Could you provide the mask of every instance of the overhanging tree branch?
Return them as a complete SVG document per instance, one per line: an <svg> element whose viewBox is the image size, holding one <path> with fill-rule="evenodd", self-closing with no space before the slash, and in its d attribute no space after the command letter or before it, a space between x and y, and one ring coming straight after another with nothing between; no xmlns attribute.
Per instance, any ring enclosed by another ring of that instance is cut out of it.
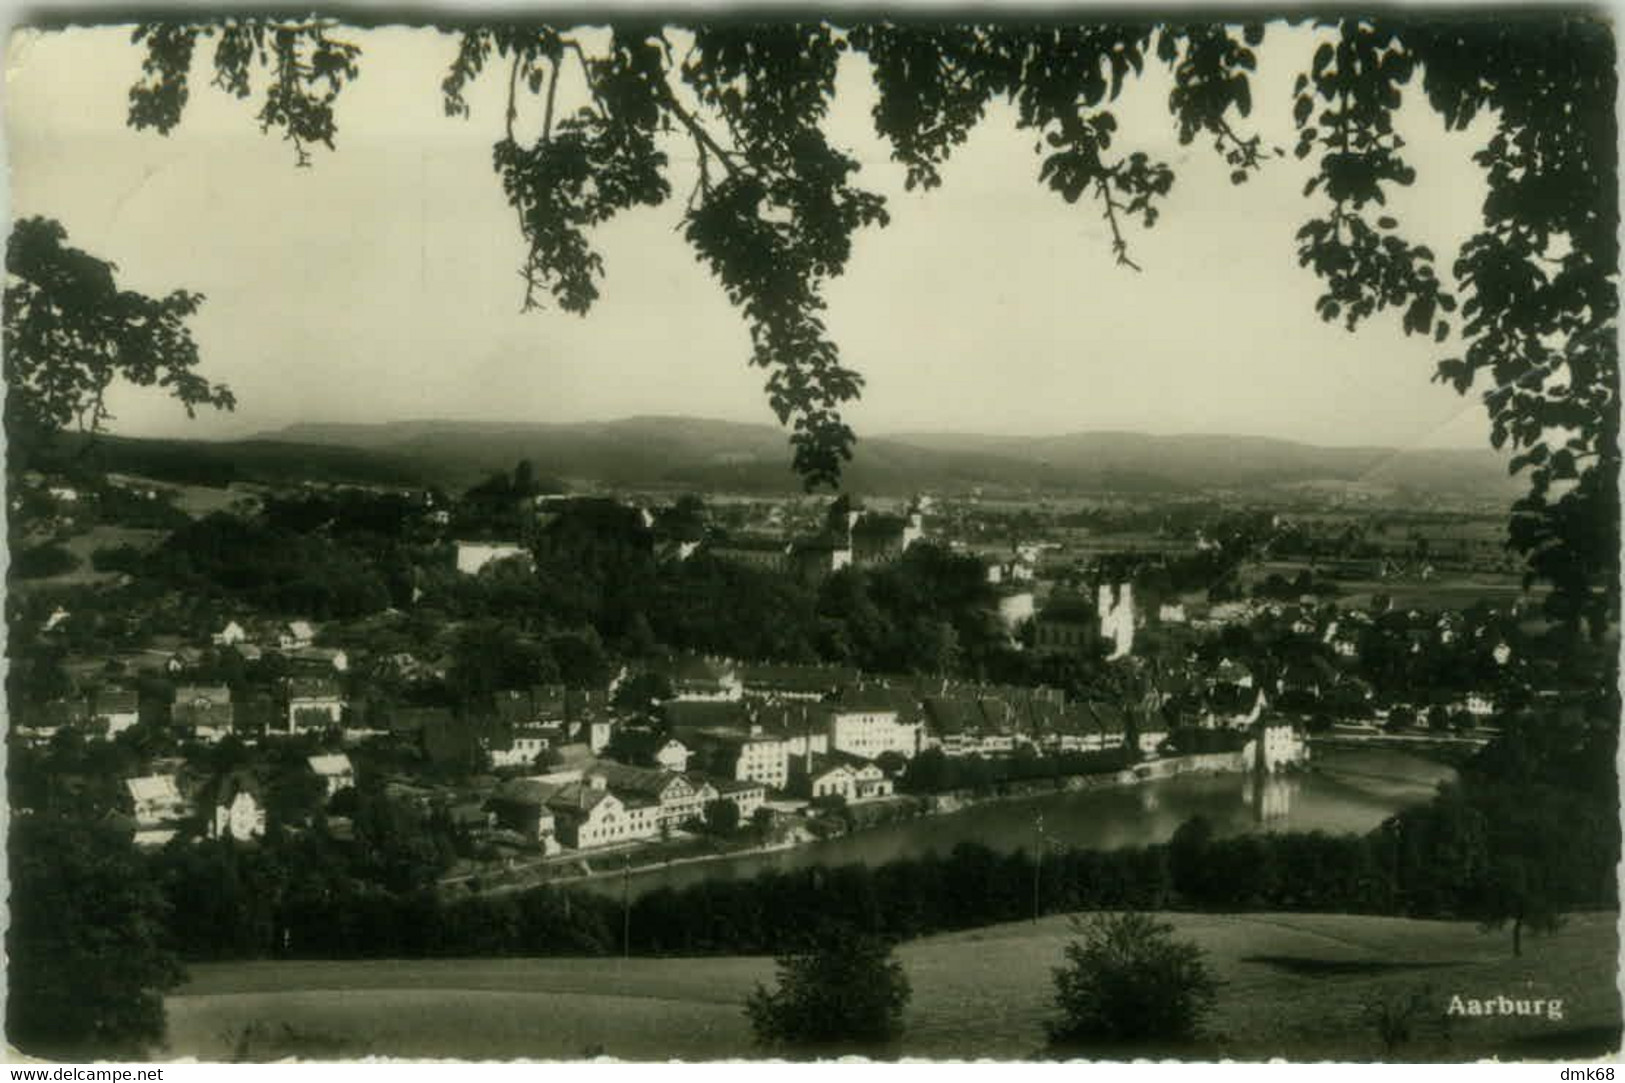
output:
<svg viewBox="0 0 1625 1083"><path fill-rule="evenodd" d="M702 154L707 150L713 153L731 175L739 173L740 169L736 165L731 154L719 144L690 111L683 106L667 82L663 78L659 85L663 102L689 132Z"/></svg>
<svg viewBox="0 0 1625 1083"><path fill-rule="evenodd" d="M527 307L543 284L572 312L590 305L601 263L583 232L624 208L665 198L664 157L653 141L660 125L676 122L696 145L700 176L683 215L692 242L698 219L719 277L748 257L768 269L731 295L763 343L751 358L788 357L794 378L775 386L774 409L797 423L796 440L845 439L839 415L821 395L838 364L815 316L819 284L843 268L856 229L884 219L880 205L850 179L856 164L831 149L820 128L841 52L867 58L880 91L875 125L914 184L935 187L938 168L999 97L1015 102L1021 129L1038 131L1115 98L1123 81L1141 75L1151 40L1176 77L1169 103L1182 135L1206 130L1240 174L1261 166L1261 143L1236 131L1226 111L1249 115L1257 27L1116 25L898 24L878 22L692 26L686 52L659 29L614 33L606 55L584 39L549 37L550 48L575 54L593 107L544 127L545 156L520 148L514 135L518 69L510 69L509 153L499 171L528 241ZM1614 44L1607 26L1585 16L1559 15L1512 23L1391 15L1327 20L1293 92L1299 158L1317 157L1306 195L1322 187L1329 206L1298 233L1298 259L1326 285L1316 308L1351 327L1384 309L1399 309L1403 331L1448 339L1455 302L1434 266L1453 267L1463 299L1460 355L1439 365L1458 391L1489 373L1499 387L1535 363L1519 342L1575 340L1611 326L1617 312L1617 190ZM168 132L181 117L197 41L237 34L214 58L221 88L239 96L255 62L271 74L261 126L280 129L304 164L314 143L333 144L332 98L354 71L355 48L324 37L328 22L261 19L148 24L135 33L147 52L130 103L130 124ZM1497 126L1475 158L1490 186L1482 231L1449 263L1403 238L1393 217L1364 218L1389 187L1413 182L1390 118L1419 75L1421 95L1451 130L1464 131L1478 113L1494 113ZM1144 161L1100 162L1110 131L1070 131L1045 179L1072 201L1089 192L1101 200L1116 261L1137 270L1128 254L1123 215L1155 218L1151 198L1165 193L1172 171ZM1495 441L1529 446L1560 415L1587 432L1617 432L1618 397L1577 394L1559 403L1534 396L1498 396L1489 405ZM447 85L448 111L466 111L459 92L479 72L499 30L470 29ZM1599 443L1596 459L1579 459L1584 499L1611 492L1619 453ZM1618 372L1617 347L1607 335L1583 359L1586 386L1611 385ZM270 56L243 47L245 26L277 38ZM669 80L674 72L696 89L701 106L685 107ZM1543 502L1552 529L1569 538L1574 525ZM1612 577L1573 540L1575 553L1607 584ZM546 78L549 115L559 94L557 63ZM707 111L727 127L723 141L711 135ZM608 194L593 194L582 177L611 186ZM713 185L713 156L728 180ZM1561 260L1558 274L1527 277ZM1553 252L1554 238L1566 239L1573 251ZM811 413L781 410L796 399Z"/></svg>
<svg viewBox="0 0 1625 1083"><path fill-rule="evenodd" d="M1117 211L1121 208L1112 195L1108 180L1109 174L1103 174L1096 180L1096 191L1103 207L1102 216L1109 225L1112 236L1112 248L1117 263L1137 272L1141 272L1142 268L1127 255L1128 244L1121 231L1117 217Z"/></svg>

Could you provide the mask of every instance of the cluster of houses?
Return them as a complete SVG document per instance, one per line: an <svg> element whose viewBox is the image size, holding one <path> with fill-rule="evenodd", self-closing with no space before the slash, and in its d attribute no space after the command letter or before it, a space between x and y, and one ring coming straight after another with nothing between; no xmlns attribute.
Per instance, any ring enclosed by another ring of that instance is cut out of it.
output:
<svg viewBox="0 0 1625 1083"><path fill-rule="evenodd" d="M13 719L20 736L44 741L66 726L111 738L148 719L164 720L191 739L211 744L234 736L251 743L321 733L329 750L302 761L328 803L357 784L356 760L372 766L372 741L384 743L387 763L403 748L453 772L393 777L384 784L389 796L444 807L459 826L508 837L544 854L617 848L657 840L732 807L740 824L770 810L886 800L909 760L928 752L955 757L1131 751L1149 755L1166 746L1165 716L1210 728L1249 731L1248 753L1267 772L1305 756L1302 731L1278 720L1280 705L1359 687L1360 656L1373 625L1393 608L1380 596L1365 609L1340 609L1315 598L1184 604L1106 573L1085 592L1051 589L1045 575L1063 562L1055 542L1024 542L983 560L998 619L1013 636L1030 622L1034 652L1127 658L1145 647L1147 624L1176 625L1200 631L1270 620L1316 649L1264 679L1233 658L1168 676L1153 703L1071 702L1058 690L910 676L875 676L836 666L757 664L688 654L621 671L605 688L577 689L551 684L512 688L459 708L378 702L367 684L445 678L447 659L320 646L311 620L234 619L173 652L146 652L174 683L172 702L143 703L135 689L112 685ZM879 567L900 558L930 533L972 537L973 517L958 526L923 498L882 511L845 497L814 509L735 516L731 533L673 521L611 499L537 496L518 517L455 519L454 569L472 576L505 561L567 563L584 519L636 535L666 560L702 553L816 583L845 568ZM205 776L176 760L160 760L124 783L124 817L142 846L197 836L250 842L268 831L266 777L246 768ZM1403 631L1413 652L1474 637L1504 667L1513 648L1456 615L1412 612ZM248 664L274 656L286 663L252 689L226 684L217 660L232 653ZM664 679L653 707L616 705L621 684L650 674ZM1479 718L1494 711L1493 696L1474 692L1457 706ZM423 498L428 521L451 529L454 514ZM57 633L73 615L58 606L40 631ZM72 490L49 493L64 506L87 507ZM1199 535L1198 552L1220 545ZM432 777L457 778L456 786L427 782Z"/></svg>
<svg viewBox="0 0 1625 1083"><path fill-rule="evenodd" d="M1023 745L1042 751L1093 751L1122 747L1131 728L1126 715L1112 704L1068 703L1058 690L974 684L937 678L867 678L842 667L739 664L723 659L684 655L658 667L672 692L651 717L614 709L611 690L583 691L547 685L504 691L493 697L488 718L473 723L444 708L396 708L378 728L342 732L361 739L382 736L417 742L425 753L471 754L469 765L512 776L498 785L480 815L548 852L642 842L703 818L712 802L731 801L743 822L770 800L865 802L890 797L902 764L929 748L949 756L1010 755ZM198 809L211 836L245 839L264 833L263 803L252 775L240 772L183 798L172 775L129 780L139 842L163 842ZM333 730L343 709L321 677L289 680L286 733ZM177 692L175 720L199 736L231 733L231 700L227 688L198 686ZM327 781L330 796L355 777L346 755L312 756L309 768ZM624 764L607 755L613 741L641 735L650 736L645 766ZM1142 724L1141 747L1154 748L1166 735Z"/></svg>
<svg viewBox="0 0 1625 1083"><path fill-rule="evenodd" d="M1003 689L944 698L914 679L860 680L857 672L839 667L740 664L690 655L654 667L671 685L668 728L714 744L721 732L754 737L743 757L777 761L778 754L763 751L763 735L796 728L781 744L802 755L833 752L873 759L890 752L907 757L929 747L954 755L1009 753L1023 741L1045 750L1094 750L1120 744L1125 722L1111 707L1054 704L1045 689ZM368 710L346 697L343 680L349 661L342 650L315 647L311 622L297 620L248 628L233 620L213 636L218 649L281 651L295 670L275 688L238 703L225 684L179 684L169 711L172 724L194 739L212 743L230 734L295 734L343 729L348 739L399 736L453 756L487 754L494 767L531 767L544 752L579 743L595 755L608 745L617 721L608 690L589 692L548 685L499 693L484 718L463 718L449 708L407 707ZM1364 610L1237 602L1238 616L1288 621L1294 635L1323 646L1331 658L1349 663L1337 668L1318 655L1287 666L1269 691L1276 696L1317 698L1333 687L1353 687L1370 700L1371 686L1350 670L1376 617ZM1034 646L1037 651L1069 653L1106 639L1115 658L1131 652L1138 620L1132 584L1101 585L1094 605L1079 596L1056 594L1035 622ZM140 705L133 690L108 686L83 700L61 701L18 723L23 735L46 740L61 726L87 725L112 737L140 720ZM1205 676L1198 722L1211 726L1241 726L1257 721L1265 691L1224 663ZM1405 614L1410 651L1489 633L1483 626L1468 631L1459 613ZM694 703L757 704L819 703L816 720L745 716L736 709L711 719L694 718ZM1495 699L1489 692L1471 692L1453 706L1476 718L1494 713ZM752 768L761 782L787 787L789 766ZM1501 637L1483 645L1498 666L1510 663L1513 650ZM1140 732L1140 748L1154 749L1157 734ZM862 512L848 512L848 521L860 523Z"/></svg>
<svg viewBox="0 0 1625 1083"><path fill-rule="evenodd" d="M178 733L210 745L233 735L291 735L326 732L343 724L348 701L340 681L330 676L295 676L283 679L273 692L258 692L241 703L227 684L177 684L167 709L169 722ZM16 731L21 738L39 743L49 742L62 729L79 729L93 737L112 738L138 724L142 716L138 691L107 685L82 698L61 699L16 720Z"/></svg>
<svg viewBox="0 0 1625 1083"><path fill-rule="evenodd" d="M274 694L235 704L231 692L223 685L186 682L185 678L208 666L212 651L198 646L183 646L170 652L146 651L128 660L136 669L161 672L179 682L171 710L174 723L210 743L245 727L246 717L254 719L246 728L295 732L317 726L316 720L300 721L306 712L318 712L336 722L345 704L338 680L351 669L348 654L344 649L315 645L316 627L306 620L240 622L232 619L210 636L214 656L230 651L244 662L256 662L270 654L284 660L292 677ZM67 698L45 704L17 722L19 734L32 740L48 740L63 727L79 727L111 737L137 724L140 716L137 690L112 682L81 698ZM41 626L46 635L72 617L68 611L58 606Z"/></svg>
<svg viewBox="0 0 1625 1083"><path fill-rule="evenodd" d="M264 836L267 821L263 787L258 775L247 769L237 769L215 778L189 775L182 765L169 770L124 780L128 825L138 846L157 846L189 834L247 842ZM305 767L324 784L325 798L330 801L338 793L355 785L356 773L350 758L342 752L308 756Z"/></svg>
<svg viewBox="0 0 1625 1083"><path fill-rule="evenodd" d="M702 762L714 776L754 781L807 799L836 793L853 801L890 793L890 782L879 764L903 762L931 748L950 756L1008 756L1024 745L1040 752L1100 751L1122 747L1131 731L1130 718L1115 704L1095 702L1071 703L1056 689L989 685L926 677L861 678L835 667L741 666L719 659L690 659L682 664L682 679L672 681L674 696L658 708L666 741L658 753L663 763ZM1137 719L1140 748L1153 749L1168 735L1152 722L1153 714Z"/></svg>
<svg viewBox="0 0 1625 1083"><path fill-rule="evenodd" d="M1133 727L1122 709L1109 702L1068 703L1058 689L984 685L930 677L866 677L840 666L755 664L684 654L640 671L663 677L670 693L657 708L663 742L650 750L649 762L681 774L698 758L714 777L808 797L836 793L857 800L888 793L889 782L874 780L866 767L889 756L905 760L931 748L950 756L1009 755L1025 745L1041 752L1098 751L1120 747L1134 728L1140 750L1153 751L1165 736L1156 711L1138 712ZM244 725L243 706L224 683L177 685L169 719L184 735L209 743L235 733L248 738L339 732L351 743L384 736L415 745L431 758L506 769L554 767L601 755L619 733L656 729L612 704L619 683L639 675L624 670L607 689L588 691L547 684L499 692L478 716L444 707L376 706L363 710L349 702L339 679L310 670L283 679L269 713L255 704L266 725ZM1204 723L1243 726L1257 720L1264 703L1250 676L1227 662L1210 675L1213 708ZM141 711L134 692L114 689L97 693L79 711L104 721L109 737L136 723ZM39 718L30 731L48 737L52 723L75 719Z"/></svg>
<svg viewBox="0 0 1625 1083"><path fill-rule="evenodd" d="M601 514L622 515L651 533L651 543L662 558L684 560L702 550L727 561L793 574L814 582L847 566L865 567L894 560L924 536L925 500L915 500L902 515L874 511L847 497L839 498L830 505L820 530L796 536L754 531L714 535L696 523L665 526L646 507L620 505L604 498L540 496L525 511L525 528L531 539L459 540L453 542L457 571L475 575L494 562L509 560L532 562L534 546L546 547L549 541L548 527L565 507L595 509Z"/></svg>
<svg viewBox="0 0 1625 1083"><path fill-rule="evenodd" d="M91 734L112 737L136 725L140 719L140 706L138 693L132 690L108 686L82 698L68 698L55 700L11 719L12 731L26 740L41 742L48 740L63 729L80 729Z"/></svg>
<svg viewBox="0 0 1625 1083"><path fill-rule="evenodd" d="M606 688L585 690L547 684L499 691L486 703L458 708L373 703L347 694L352 660L344 649L318 645L312 621L229 620L210 636L215 655L230 651L249 663L274 654L289 663L276 685L246 693L218 681L203 647L182 647L163 661L176 683L172 703L145 706L193 740L212 743L234 735L250 740L337 732L350 748L374 738L411 746L429 760L503 775L467 814L468 823L513 832L547 853L645 842L704 818L714 802L732 802L743 821L773 801L860 802L889 798L902 764L929 750L951 757L1103 752L1120 748L1152 755L1168 737L1163 719L1172 712L1207 728L1257 728L1265 760L1285 763L1301 753L1301 736L1289 726L1261 725L1271 705L1351 685L1365 634L1386 609L1342 610L1307 597L1297 604L1259 600L1193 606L1137 597L1130 581L1099 581L1088 595L1057 590L1037 607L1044 545L1029 542L983 565L1007 630L1030 623L1036 653L1093 655L1104 641L1108 659L1128 658L1147 622L1207 629L1260 620L1276 621L1344 667L1315 654L1264 682L1233 659L1171 682L1143 709L1110 702L1069 702L1060 691L920 677L879 677L836 666L754 664L687 654L622 671ZM700 552L817 581L843 568L880 565L897 559L925 536L926 500L915 500L900 514L876 511L843 496L821 511L822 522L757 533L660 532L650 511L609 501L574 500L647 528L679 560ZM160 843L186 830L246 841L266 831L263 794L253 772L237 771L204 783L185 783L184 772L157 773L126 782L138 842ZM113 686L82 699L58 701L16 723L23 737L46 740L65 725L110 738L141 722L143 705L135 690ZM570 545L569 531L548 531L557 498L537 496L524 540L454 542L456 569L466 574ZM1416 650L1487 631L1465 627L1459 614L1412 614L1407 632ZM662 677L666 688L652 712L615 706L620 683L646 675ZM335 752L308 760L331 798L356 780L349 756ZM361 669L390 668L401 677L442 676L408 654L368 659L362 654ZM1493 696L1474 693L1458 706L1472 716L1493 713ZM1512 648L1500 641L1484 644L1501 666L1510 662ZM44 631L72 616L58 609ZM1180 712L1161 710L1178 697Z"/></svg>
<svg viewBox="0 0 1625 1083"><path fill-rule="evenodd" d="M1489 623L1474 623L1460 611L1429 612L1397 609L1389 596L1378 593L1364 606L1343 606L1310 598L1289 602L1256 599L1214 603L1188 613L1185 604L1164 602L1154 608L1156 623L1211 631L1234 625L1272 629L1285 637L1294 655L1268 689L1254 689L1251 674L1237 675L1230 660L1186 683L1204 684L1208 695L1198 698L1198 725L1237 726L1255 722L1264 692L1298 704L1321 700L1333 706L1364 701L1378 717L1386 717L1390 709L1414 709L1409 703L1379 703L1372 681L1361 669L1362 655L1373 636L1394 638L1402 653L1417 657L1431 650L1468 648L1485 663L1480 669L1499 669L1503 678L1512 672L1516 652L1495 614ZM1090 654L1104 641L1108 659L1122 658L1133 651L1136 627L1151 622L1153 610L1136 610L1132 584L1099 585L1096 601L1072 592L1056 591L1033 620L1033 648L1049 654ZM1444 705L1451 711L1481 720L1495 713L1498 701L1492 687L1462 691ZM1180 693L1175 680L1169 694Z"/></svg>
<svg viewBox="0 0 1625 1083"><path fill-rule="evenodd" d="M750 781L715 780L699 774L631 766L601 759L587 766L552 772L536 777L511 779L499 785L488 803L496 822L549 854L566 847L579 850L649 841L704 818L713 802L732 801L740 821L747 821L767 802L767 787Z"/></svg>
<svg viewBox="0 0 1625 1083"><path fill-rule="evenodd" d="M794 574L806 581L815 582L846 567L867 567L895 560L925 536L924 516L927 505L921 498L912 502L901 516L865 508L860 501L843 497L830 504L822 530L795 538L765 533L742 533L705 540L703 548L719 558L764 569Z"/></svg>
<svg viewBox="0 0 1625 1083"><path fill-rule="evenodd" d="M635 767L596 757L576 766L495 783L483 800L474 802L473 816L460 818L466 826L497 828L519 834L526 843L553 854L562 848L589 849L651 840L704 818L713 801L732 801L740 822L748 821L768 799L767 786L753 781L714 780L695 773ZM139 846L163 845L179 835L248 842L263 836L268 825L262 784L254 772L240 768L217 778L190 778L182 765L170 770L125 780L129 825ZM322 784L327 802L356 783L356 773L350 757L341 751L308 756L305 766Z"/></svg>
<svg viewBox="0 0 1625 1083"><path fill-rule="evenodd" d="M349 669L348 654L341 648L315 646L316 626L308 620L295 620L280 622L251 622L247 627L235 620L231 620L210 637L215 647L230 648L246 661L257 661L267 653L280 654L294 664L342 673ZM168 667L174 672L196 663L200 655L196 648L184 648L171 659Z"/></svg>
<svg viewBox="0 0 1625 1083"><path fill-rule="evenodd" d="M1288 727L1259 726L1269 707L1361 680L1320 655L1289 664L1265 686L1246 665L1231 659L1163 680L1162 701L1139 711L1108 702L1070 702L1057 689L991 685L916 676L878 677L840 666L758 664L687 654L621 672L607 688L588 691L547 684L499 692L477 713L446 708L352 704L344 691L345 658L314 654L315 627L304 621L246 627L233 620L214 636L216 648L278 650L297 663L266 702L238 703L227 684L179 684L168 708L171 723L192 738L211 743L234 733L252 739L338 731L348 744L381 737L413 745L428 758L509 775L471 818L516 834L545 851L594 848L650 840L703 817L711 802L732 801L744 819L772 801L868 801L888 797L905 762L930 749L950 757L1107 751L1135 741L1137 752L1154 753L1167 737L1161 704L1178 699L1179 715L1213 729L1259 727L1271 759L1286 762L1301 751L1301 737ZM266 830L262 795L252 774L238 772L200 788L161 774L127 781L138 841L161 843L190 822L212 837L254 838ZM1105 638L1122 651L1131 651L1137 614L1131 585L1102 586L1095 604L1059 597L1042 613L1034 643L1038 650L1075 651L1086 637ZM139 723L143 707L134 691L113 687L17 722L24 736L47 737L62 725L89 724L91 732L111 737ZM1411 636L1446 643L1473 636L1504 666L1512 649L1484 628L1467 628L1458 613L1412 621ZM1372 622L1366 614L1327 611L1303 630L1338 659ZM614 705L619 684L649 674L665 679L653 715ZM331 796L355 778L347 756L336 753L310 760ZM648 737L637 767L610 758L617 739ZM1477 718L1495 711L1493 696L1475 693L1456 706Z"/></svg>

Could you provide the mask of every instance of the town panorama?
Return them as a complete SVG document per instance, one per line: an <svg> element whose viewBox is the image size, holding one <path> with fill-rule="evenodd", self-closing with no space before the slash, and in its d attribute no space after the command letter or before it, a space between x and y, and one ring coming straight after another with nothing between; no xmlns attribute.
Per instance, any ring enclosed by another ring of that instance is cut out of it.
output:
<svg viewBox="0 0 1625 1083"><path fill-rule="evenodd" d="M60 1060L511 1059L1471 1060L1596 1058L1619 1049L1617 253L1612 28L1581 11L1506 23L1353 16L1251 25L881 22L403 28L265 16L18 30L7 90L15 189L5 295L9 884L6 1038L18 1055Z"/></svg>

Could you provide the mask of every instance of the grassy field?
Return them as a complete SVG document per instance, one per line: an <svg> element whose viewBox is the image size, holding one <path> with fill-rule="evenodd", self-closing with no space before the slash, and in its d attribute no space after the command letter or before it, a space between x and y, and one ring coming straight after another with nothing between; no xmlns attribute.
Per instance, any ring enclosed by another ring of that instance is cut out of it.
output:
<svg viewBox="0 0 1625 1083"><path fill-rule="evenodd" d="M230 511L240 502L259 503L258 496L252 489L237 485L222 487L172 484L165 486L175 494L175 506L192 518L202 518L215 512Z"/></svg>
<svg viewBox="0 0 1625 1083"><path fill-rule="evenodd" d="M42 587L59 587L87 585L107 582L117 579L119 572L98 572L92 566L92 556L97 549L114 548L127 545L139 550L149 550L163 540L166 532L140 528L98 525L67 540L62 546L78 559L78 566L62 575L19 581L12 584L13 589L27 590Z"/></svg>
<svg viewBox="0 0 1625 1083"><path fill-rule="evenodd" d="M328 1059L381 1055L472 1059L573 1058L601 1054L632 1060L719 1059L752 1055L742 1002L757 982L772 981L772 960L763 958L699 959L528 959L215 964L193 967L191 982L168 1000L171 1056ZM1224 984L1206 1057L1368 1060L1382 1057L1384 1049L1363 1012L1372 1001L1424 989L1435 1009L1395 1059L1551 1058L1601 1054L1618 1046L1620 1007L1615 988L1616 914L1577 915L1556 935L1527 941L1523 959L1512 959L1508 936L1480 933L1473 924L1335 915L1169 915L1179 933L1204 947ZM909 1056L952 1059L1029 1057L1041 1049L1052 989L1050 973L1071 933L1066 918L1057 917L935 937L903 945L898 952L914 987L903 1052ZM1440 1025L1452 995L1563 998L1563 1020L1521 1018L1459 1019L1447 1030Z"/></svg>
<svg viewBox="0 0 1625 1083"><path fill-rule="evenodd" d="M1338 582L1341 592L1334 600L1344 608L1371 607L1374 595L1386 594L1397 609L1433 612L1451 609L1465 609L1480 601L1505 610L1522 599L1537 607L1548 591L1545 587L1536 587L1526 593L1518 576L1489 573L1458 574L1446 573L1433 581L1366 580Z"/></svg>
<svg viewBox="0 0 1625 1083"><path fill-rule="evenodd" d="M1466 608L1481 600L1499 607L1508 607L1520 599L1527 599L1532 605L1544 598L1548 589L1540 585L1524 592L1521 575L1484 571L1465 571L1445 569L1429 580L1410 578L1383 579L1374 577L1346 578L1326 577L1324 570L1318 575L1338 588L1338 593L1330 599L1343 608L1369 607L1375 594L1387 595L1396 608L1429 611ZM1278 574L1290 581L1300 572L1312 568L1307 560L1279 560L1258 563L1247 568L1241 580L1249 589L1272 574Z"/></svg>

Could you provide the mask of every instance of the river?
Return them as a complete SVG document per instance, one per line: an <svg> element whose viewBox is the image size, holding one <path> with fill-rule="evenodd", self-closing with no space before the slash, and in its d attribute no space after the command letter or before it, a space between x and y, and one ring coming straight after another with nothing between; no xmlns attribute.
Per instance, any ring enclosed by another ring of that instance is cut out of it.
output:
<svg viewBox="0 0 1625 1083"><path fill-rule="evenodd" d="M876 864L933 850L944 854L960 842L976 842L1004 852L1033 847L1039 813L1046 839L1055 846L1106 849L1166 841L1182 822L1198 814L1207 816L1220 834L1253 831L1366 832L1401 808L1428 801L1439 782L1454 777L1450 767L1406 753L1374 750L1328 750L1317 754L1310 771L1264 779L1243 775L1187 775L1135 785L980 804L956 813L915 818L792 849L632 872L629 885L633 896L663 887L679 888L705 880L748 878L768 868L785 870L813 865ZM623 880L616 876L578 882L578 886L620 894Z"/></svg>

